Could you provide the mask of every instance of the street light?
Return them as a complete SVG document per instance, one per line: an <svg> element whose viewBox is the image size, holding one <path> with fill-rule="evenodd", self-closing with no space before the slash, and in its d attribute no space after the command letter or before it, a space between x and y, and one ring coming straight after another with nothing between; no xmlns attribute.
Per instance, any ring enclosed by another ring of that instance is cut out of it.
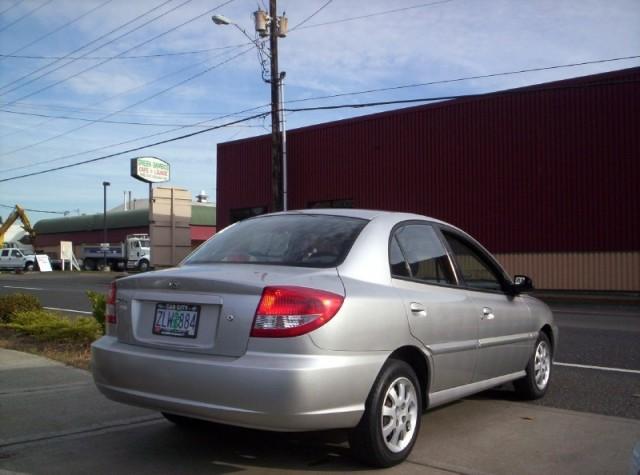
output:
<svg viewBox="0 0 640 475"><path fill-rule="evenodd" d="M269 37L270 79L264 79L271 85L271 108L272 130L271 158L272 172L272 211L287 210L286 188L287 179L285 152L283 143L284 113L281 96L284 74L280 74L278 68L278 37L286 37L288 21L285 16L277 17L277 0L269 0L269 14L261 10L254 12L255 29L260 37ZM222 15L214 15L211 20L217 25L233 25L237 28L258 47L259 51L261 46L257 40L250 37L244 29L228 18Z"/></svg>
<svg viewBox="0 0 640 475"><path fill-rule="evenodd" d="M103 244L107 244L107 187L110 186L110 183L104 180L102 184L103 186L103 197L104 195L103 203L104 207L103 208ZM103 264L103 269L107 269L107 249L103 247L103 255L104 259Z"/></svg>
<svg viewBox="0 0 640 475"><path fill-rule="evenodd" d="M213 22L217 25L229 25L233 23L233 22L226 17L222 15L213 15L212 18Z"/></svg>

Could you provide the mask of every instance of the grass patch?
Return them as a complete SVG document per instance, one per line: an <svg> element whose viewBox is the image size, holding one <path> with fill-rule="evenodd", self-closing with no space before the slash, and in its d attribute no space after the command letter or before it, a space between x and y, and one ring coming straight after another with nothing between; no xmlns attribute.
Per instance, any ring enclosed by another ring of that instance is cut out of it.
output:
<svg viewBox="0 0 640 475"><path fill-rule="evenodd" d="M87 295L91 303L92 307L92 314L95 319L101 326L104 332L105 326L106 302L106 294L92 291L87 291Z"/></svg>
<svg viewBox="0 0 640 475"><path fill-rule="evenodd" d="M60 343L90 343L99 337L102 333L102 327L95 319L87 317L72 318L55 312L44 310L32 310L14 313L8 323L1 323L0 327L16 331L19 335L28 335L39 341L54 341Z"/></svg>
<svg viewBox="0 0 640 475"><path fill-rule="evenodd" d="M25 311L39 310L42 308L38 299L32 295L21 293L14 293L8 295L0 296L0 323L9 322L15 313Z"/></svg>
<svg viewBox="0 0 640 475"><path fill-rule="evenodd" d="M69 365L85 369L89 369L91 353L89 345L103 334L102 325L95 319L91 317L70 317L60 313L39 309L14 311L12 306L12 313L8 313L0 322L0 347L35 354L59 361ZM29 307L28 303L21 307Z"/></svg>
<svg viewBox="0 0 640 475"><path fill-rule="evenodd" d="M59 361L65 364L79 368L89 370L91 357L90 347L90 343L42 341L28 335L21 335L12 330L4 328L0 328L0 347L22 352L29 353Z"/></svg>

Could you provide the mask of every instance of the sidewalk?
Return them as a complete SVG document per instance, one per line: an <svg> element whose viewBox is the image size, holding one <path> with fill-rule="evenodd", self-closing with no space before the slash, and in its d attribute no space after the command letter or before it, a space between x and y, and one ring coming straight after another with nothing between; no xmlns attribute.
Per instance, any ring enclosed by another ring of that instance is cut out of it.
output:
<svg viewBox="0 0 640 475"><path fill-rule="evenodd" d="M318 473L356 471L360 473L425 474L473 473L512 474L561 473L565 474L627 473L633 445L640 439L640 421L564 410L482 397L467 399L429 412L424 416L421 434L408 461L387 471L369 471L350 459L343 432L284 434L209 426L200 431L182 431L167 422L157 413L110 402L95 390L89 373L35 356L0 348L0 473L16 472L38 474L191 473Z"/></svg>

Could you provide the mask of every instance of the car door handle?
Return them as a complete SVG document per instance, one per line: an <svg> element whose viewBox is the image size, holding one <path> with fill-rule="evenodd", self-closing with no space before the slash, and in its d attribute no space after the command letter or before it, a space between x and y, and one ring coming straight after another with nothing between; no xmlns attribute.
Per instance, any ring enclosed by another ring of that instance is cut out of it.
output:
<svg viewBox="0 0 640 475"><path fill-rule="evenodd" d="M483 310L483 314L482 319L485 320L493 320L495 317L491 308L487 307L484 307Z"/></svg>
<svg viewBox="0 0 640 475"><path fill-rule="evenodd" d="M425 307L421 304L416 302L412 302L410 305L410 309L413 314L417 316L424 317L428 316Z"/></svg>

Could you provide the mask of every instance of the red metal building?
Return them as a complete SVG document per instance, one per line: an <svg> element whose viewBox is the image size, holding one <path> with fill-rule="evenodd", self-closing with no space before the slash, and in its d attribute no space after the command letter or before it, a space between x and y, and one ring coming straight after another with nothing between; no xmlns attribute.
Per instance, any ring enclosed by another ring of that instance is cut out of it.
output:
<svg viewBox="0 0 640 475"><path fill-rule="evenodd" d="M449 101L349 119L288 131L289 210L317 206L342 206L415 212L448 221L468 231L499 257L509 271L529 273L541 288L554 288L640 291L640 68L633 68L475 97ZM218 228L223 228L234 220L268 210L270 202L270 135L218 144L217 185Z"/></svg>

